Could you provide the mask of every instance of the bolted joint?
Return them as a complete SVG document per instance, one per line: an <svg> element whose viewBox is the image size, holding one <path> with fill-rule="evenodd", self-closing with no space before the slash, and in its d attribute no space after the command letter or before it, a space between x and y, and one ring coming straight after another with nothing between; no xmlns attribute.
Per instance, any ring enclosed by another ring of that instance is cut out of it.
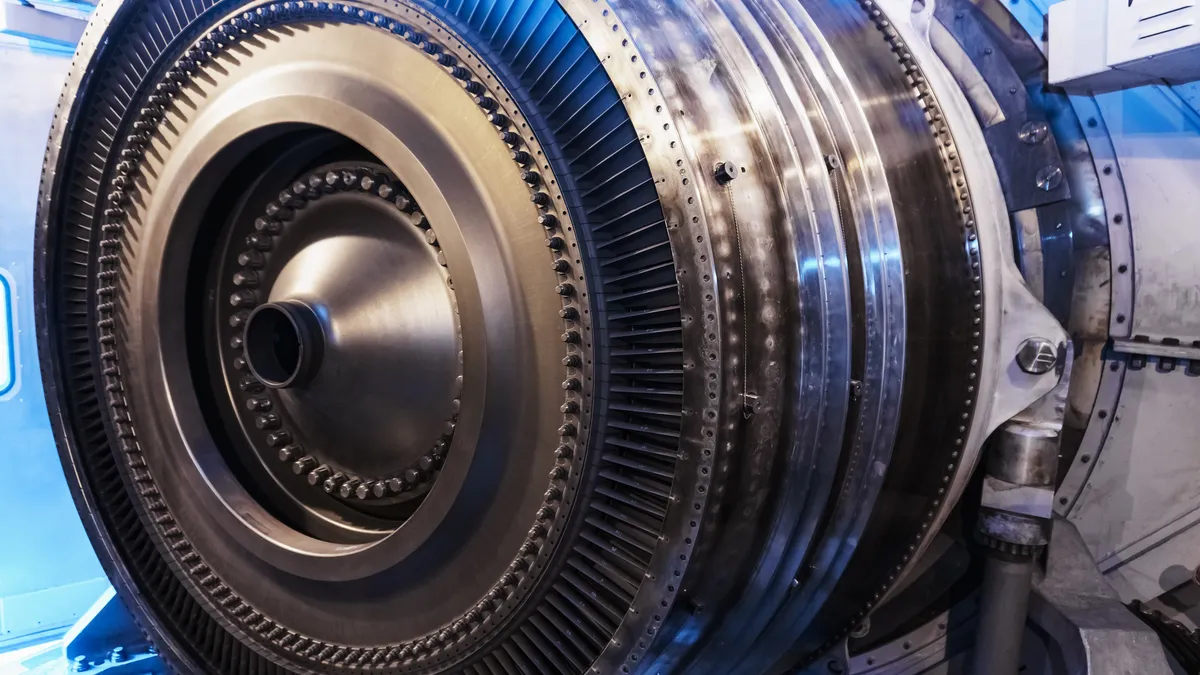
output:
<svg viewBox="0 0 1200 675"><path fill-rule="evenodd" d="M738 171L735 163L728 161L721 161L716 164L714 168L714 178L719 184L724 185L729 183L736 179L738 175Z"/></svg>
<svg viewBox="0 0 1200 675"><path fill-rule="evenodd" d="M1025 340L1019 348L1016 357L1016 361L1021 370L1030 374L1044 374L1055 368L1059 360L1059 351L1055 344L1046 338L1034 337Z"/></svg>

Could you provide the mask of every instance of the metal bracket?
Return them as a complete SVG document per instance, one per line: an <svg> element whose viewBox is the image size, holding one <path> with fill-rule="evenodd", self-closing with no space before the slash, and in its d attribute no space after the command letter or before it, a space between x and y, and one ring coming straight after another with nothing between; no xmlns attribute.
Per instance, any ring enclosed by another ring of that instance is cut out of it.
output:
<svg viewBox="0 0 1200 675"><path fill-rule="evenodd" d="M1054 521L1052 537L1048 552L1045 578L1035 583L1030 605L1030 619L1050 635L1068 672L1092 675L1169 675L1173 672L1159 637L1127 608L1104 579L1077 529L1068 521L1059 518Z"/></svg>

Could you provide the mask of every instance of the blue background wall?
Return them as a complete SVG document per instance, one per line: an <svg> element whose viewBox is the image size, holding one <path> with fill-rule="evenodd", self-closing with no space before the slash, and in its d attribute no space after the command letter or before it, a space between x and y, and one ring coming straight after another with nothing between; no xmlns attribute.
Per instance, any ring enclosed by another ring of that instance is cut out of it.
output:
<svg viewBox="0 0 1200 675"><path fill-rule="evenodd" d="M70 56L36 51L27 46L0 44L0 265L15 279L17 346L21 371L18 391L0 402L0 649L53 636L69 627L103 591L107 583L85 535L66 486L51 434L38 369L32 299L32 254L35 211L45 143L61 87L70 63Z"/></svg>

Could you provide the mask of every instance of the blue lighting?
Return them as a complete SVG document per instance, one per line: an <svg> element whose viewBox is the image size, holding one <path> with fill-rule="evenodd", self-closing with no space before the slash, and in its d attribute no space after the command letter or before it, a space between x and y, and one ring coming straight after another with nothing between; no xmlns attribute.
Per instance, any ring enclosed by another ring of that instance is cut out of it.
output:
<svg viewBox="0 0 1200 675"><path fill-rule="evenodd" d="M0 267L0 397L4 397L14 393L17 383L17 347L15 329L13 284L11 280L11 275L4 269Z"/></svg>

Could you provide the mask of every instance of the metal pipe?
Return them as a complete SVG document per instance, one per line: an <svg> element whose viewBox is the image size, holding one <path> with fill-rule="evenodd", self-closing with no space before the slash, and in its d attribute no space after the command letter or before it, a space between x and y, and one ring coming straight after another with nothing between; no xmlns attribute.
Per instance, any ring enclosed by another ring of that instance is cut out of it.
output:
<svg viewBox="0 0 1200 675"><path fill-rule="evenodd" d="M1001 427L993 438L987 459L978 525L979 540L988 547L981 598L980 613L971 672L975 675L1016 675L1020 664L1022 643L1036 561L1049 539L1059 437L1057 428L1013 420Z"/></svg>
<svg viewBox="0 0 1200 675"><path fill-rule="evenodd" d="M996 552L987 557L981 594L981 609L971 672L974 675L1013 675L1018 672L1021 656L1021 649L1035 564L1032 556L1008 557Z"/></svg>

